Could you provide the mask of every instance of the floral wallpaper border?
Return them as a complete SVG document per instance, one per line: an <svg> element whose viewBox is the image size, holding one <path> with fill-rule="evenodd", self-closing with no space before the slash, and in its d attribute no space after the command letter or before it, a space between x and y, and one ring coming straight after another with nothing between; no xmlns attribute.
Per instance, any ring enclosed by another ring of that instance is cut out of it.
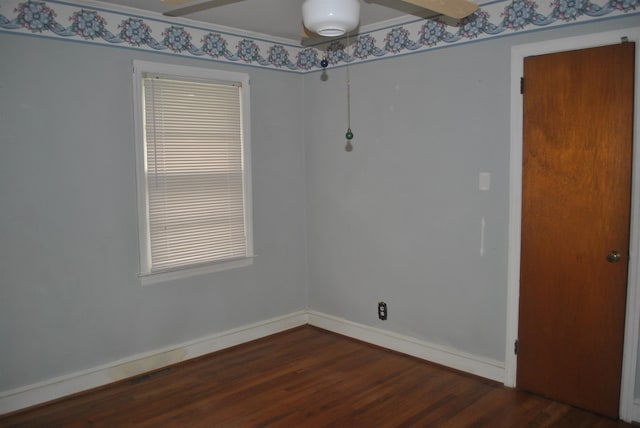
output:
<svg viewBox="0 0 640 428"><path fill-rule="evenodd" d="M304 73L321 69L320 61L324 58L333 66L393 57L399 54L414 53L493 37L525 32L547 27L567 25L600 19L640 14L640 0L501 0L486 4L469 17L454 23L436 18L416 20L398 25L361 33L354 37L348 47L345 38L313 47L285 44L243 35L241 29L235 34L220 31L213 26L206 28L168 22L162 15L135 16L116 10L112 4L94 2L90 3L75 2L0 0L0 32L9 32L123 47L275 69L285 71Z"/></svg>

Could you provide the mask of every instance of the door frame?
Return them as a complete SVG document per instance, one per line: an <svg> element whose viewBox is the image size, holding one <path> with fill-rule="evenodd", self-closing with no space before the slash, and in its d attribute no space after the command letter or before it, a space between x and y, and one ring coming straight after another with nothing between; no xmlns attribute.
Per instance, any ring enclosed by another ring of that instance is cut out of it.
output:
<svg viewBox="0 0 640 428"><path fill-rule="evenodd" d="M640 27L633 27L628 29L597 33L581 36L513 46L511 50L511 90L509 199L507 312L504 384L510 387L516 387L517 355L514 354L514 346L518 333L519 287L521 244L522 163L523 104L520 89L520 79L523 75L523 67L524 57L594 47L620 43L623 36L636 43L635 64L634 125L630 240L626 314L619 414L623 421L640 421L640 400L634 401L634 396L640 327L640 117Z"/></svg>

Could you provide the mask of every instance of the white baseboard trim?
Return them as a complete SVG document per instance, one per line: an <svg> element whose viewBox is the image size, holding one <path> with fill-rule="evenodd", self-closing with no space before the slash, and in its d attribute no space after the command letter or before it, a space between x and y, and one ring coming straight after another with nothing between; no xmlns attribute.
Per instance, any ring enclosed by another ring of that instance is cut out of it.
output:
<svg viewBox="0 0 640 428"><path fill-rule="evenodd" d="M257 339L299 326L307 324L307 319L306 311L302 310L285 316L274 318L177 345L133 356L104 365L11 390L0 392L0 415L90 389L150 371L159 369L173 364Z"/></svg>
<svg viewBox="0 0 640 428"><path fill-rule="evenodd" d="M476 375L503 383L504 379L504 363L486 358L480 357L442 346L433 344L411 337L364 325L313 311L308 311L308 324L327 330L422 359L451 368Z"/></svg>
<svg viewBox="0 0 640 428"><path fill-rule="evenodd" d="M162 349L136 355L100 366L51 379L12 390L0 392L0 415L22 409L101 386L234 346L307 324L451 368L500 382L504 380L504 363L486 358L476 356L453 349L428 343L412 337L361 324L313 311L302 310L294 313L256 323ZM640 402L634 402L634 420L640 420Z"/></svg>

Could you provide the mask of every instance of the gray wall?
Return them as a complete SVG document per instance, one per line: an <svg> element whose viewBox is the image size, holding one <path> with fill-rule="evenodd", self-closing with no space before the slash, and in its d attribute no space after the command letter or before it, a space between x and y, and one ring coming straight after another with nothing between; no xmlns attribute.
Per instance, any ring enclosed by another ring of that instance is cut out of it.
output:
<svg viewBox="0 0 640 428"><path fill-rule="evenodd" d="M318 73L303 76L126 50L0 33L0 192L0 285L0 392L291 312L305 307L367 325L375 326L503 362L506 321L510 48L514 45L636 25L633 17L495 39L352 67L352 123L355 149L351 154L343 151L346 126L345 69L331 69L325 82ZM143 287L137 282L138 254L130 62L135 58L243 71L252 75L254 232L257 257L252 267ZM478 172L492 173L491 191L478 192ZM375 317L378 300L389 303L389 320L383 323ZM480 221L486 219L484 255L480 255Z"/></svg>
<svg viewBox="0 0 640 428"><path fill-rule="evenodd" d="M355 149L350 154L344 151L346 124L345 68L329 70L325 82L319 73L305 76L305 109L305 138L307 153L310 295L309 306L320 312L404 334L475 355L502 361L505 356L508 232L508 196L510 133L510 74L511 46L637 25L637 18L623 19L494 39L390 60L351 66L352 107L351 118ZM491 172L491 191L478 191L478 173ZM389 320L378 321L376 307L379 300L388 302ZM484 255L480 255L482 218L485 222Z"/></svg>
<svg viewBox="0 0 640 428"><path fill-rule="evenodd" d="M246 67L233 68L251 75L254 232L256 259L251 267L141 287L138 278L138 253L135 161L130 62L134 58L227 69L233 66L122 49L28 37L0 34L0 196L0 286L0 391L74 372L303 309L307 303L306 270L305 162L302 128L302 76Z"/></svg>

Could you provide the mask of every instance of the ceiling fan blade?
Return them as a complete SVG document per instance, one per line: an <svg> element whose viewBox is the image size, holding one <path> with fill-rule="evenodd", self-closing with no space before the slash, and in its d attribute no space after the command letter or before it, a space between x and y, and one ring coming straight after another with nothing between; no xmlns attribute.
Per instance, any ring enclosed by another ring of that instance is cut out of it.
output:
<svg viewBox="0 0 640 428"><path fill-rule="evenodd" d="M169 5L179 5L187 3L189 3L194 0L160 0L162 4Z"/></svg>
<svg viewBox="0 0 640 428"><path fill-rule="evenodd" d="M163 15L171 17L180 17L212 8L242 1L243 0L209 0L203 2L181 8L172 10L167 12L163 13ZM168 2L175 1L179 2L184 0L168 0ZM188 1L193 1L191 0L185 0Z"/></svg>
<svg viewBox="0 0 640 428"><path fill-rule="evenodd" d="M434 11L452 18L459 19L467 17L478 9L478 5L467 0L401 0L401 1Z"/></svg>

